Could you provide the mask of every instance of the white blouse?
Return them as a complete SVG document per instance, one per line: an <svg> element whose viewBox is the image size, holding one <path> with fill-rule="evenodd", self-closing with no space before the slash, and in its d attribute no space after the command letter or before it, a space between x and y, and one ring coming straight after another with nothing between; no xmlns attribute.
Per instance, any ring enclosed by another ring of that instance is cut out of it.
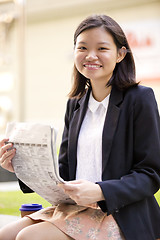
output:
<svg viewBox="0 0 160 240"><path fill-rule="evenodd" d="M102 135L104 124L106 114L108 107L109 99L109 95L101 102L96 101L93 97L92 93L91 92L88 104L88 108L81 127L78 139L77 152L77 162L76 179L84 179L93 182L101 181L102 179Z"/></svg>

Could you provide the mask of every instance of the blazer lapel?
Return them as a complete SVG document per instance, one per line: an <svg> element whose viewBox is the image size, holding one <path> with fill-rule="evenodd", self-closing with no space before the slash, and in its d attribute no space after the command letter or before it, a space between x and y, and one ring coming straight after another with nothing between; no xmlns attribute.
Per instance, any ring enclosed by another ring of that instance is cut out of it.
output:
<svg viewBox="0 0 160 240"><path fill-rule="evenodd" d="M102 175L104 171L107 164L111 149L114 136L117 125L120 112L120 103L122 103L123 97L123 93L124 92L120 91L114 87L113 86L111 93L108 109L105 120L102 138Z"/></svg>
<svg viewBox="0 0 160 240"><path fill-rule="evenodd" d="M77 102L77 105L75 110L73 114L72 120L71 120L70 124L69 139L70 137L69 143L70 143L68 147L69 147L69 170L70 178L71 180L75 179L76 168L77 162L77 145L78 137L81 125L84 118L85 114L87 110L88 102L90 94L91 89L89 89L85 95Z"/></svg>

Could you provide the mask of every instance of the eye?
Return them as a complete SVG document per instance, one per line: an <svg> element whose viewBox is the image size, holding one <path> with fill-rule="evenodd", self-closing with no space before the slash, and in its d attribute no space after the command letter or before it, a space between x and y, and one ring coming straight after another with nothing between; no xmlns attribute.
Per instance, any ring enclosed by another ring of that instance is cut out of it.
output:
<svg viewBox="0 0 160 240"><path fill-rule="evenodd" d="M79 46L81 47L76 48L83 51L87 49L87 48L83 46Z"/></svg>
<svg viewBox="0 0 160 240"><path fill-rule="evenodd" d="M107 51L109 49L105 47L101 47L97 50L103 51Z"/></svg>

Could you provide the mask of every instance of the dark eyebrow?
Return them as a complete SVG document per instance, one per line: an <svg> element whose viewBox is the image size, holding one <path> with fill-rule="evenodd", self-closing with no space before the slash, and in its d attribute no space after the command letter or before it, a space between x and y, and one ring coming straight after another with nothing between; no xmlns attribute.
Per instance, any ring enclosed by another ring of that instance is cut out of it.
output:
<svg viewBox="0 0 160 240"><path fill-rule="evenodd" d="M98 42L98 45L107 44L105 45L110 45L110 43L106 41L102 42ZM87 45L87 43L83 41L79 41L81 42L77 42L77 44L82 44Z"/></svg>

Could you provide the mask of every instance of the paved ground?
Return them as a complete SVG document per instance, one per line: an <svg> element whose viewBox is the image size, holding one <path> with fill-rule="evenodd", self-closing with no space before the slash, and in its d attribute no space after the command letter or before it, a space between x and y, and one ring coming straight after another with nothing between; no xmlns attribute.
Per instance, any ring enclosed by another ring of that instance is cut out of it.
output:
<svg viewBox="0 0 160 240"><path fill-rule="evenodd" d="M6 215L1 215L0 213L0 228L4 226L8 223L10 223L19 219L21 217Z"/></svg>
<svg viewBox="0 0 160 240"><path fill-rule="evenodd" d="M19 186L17 182L15 181L13 182L0 182L0 190L1 192L6 191L12 191L19 190ZM16 216L4 215L0 214L0 228L8 223L12 222L20 218Z"/></svg>
<svg viewBox="0 0 160 240"><path fill-rule="evenodd" d="M13 191L20 190L19 185L17 181L12 181L14 182L0 182L0 192L7 191Z"/></svg>

